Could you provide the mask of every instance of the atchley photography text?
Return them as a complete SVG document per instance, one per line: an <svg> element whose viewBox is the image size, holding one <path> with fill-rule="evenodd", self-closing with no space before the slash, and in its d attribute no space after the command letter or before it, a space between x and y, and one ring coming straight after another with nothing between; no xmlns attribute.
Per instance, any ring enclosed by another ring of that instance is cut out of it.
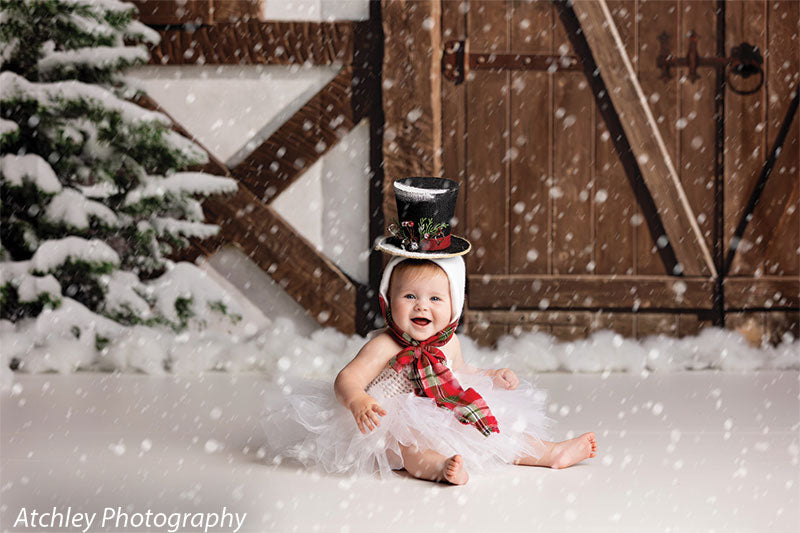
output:
<svg viewBox="0 0 800 533"><path fill-rule="evenodd" d="M90 531L105 530L133 531L139 529L143 531L164 531L170 533L189 530L193 531L226 530L237 533L244 524L247 513L235 513L224 507L219 512L155 512L149 509L142 512L129 512L118 506L104 508L101 513L95 512L83 512L69 507L62 509L55 507L42 510L24 507L20 508L13 525L14 529L25 529L65 531L79 531L86 533Z"/></svg>

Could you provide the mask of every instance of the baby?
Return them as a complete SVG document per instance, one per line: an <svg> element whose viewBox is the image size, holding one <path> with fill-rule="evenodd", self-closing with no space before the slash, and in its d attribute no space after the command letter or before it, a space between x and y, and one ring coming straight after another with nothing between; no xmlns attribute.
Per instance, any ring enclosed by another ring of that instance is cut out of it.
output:
<svg viewBox="0 0 800 533"><path fill-rule="evenodd" d="M467 453L481 452L471 460L483 462L481 457L494 457L514 464L563 468L594 456L597 448L594 433L587 433L568 441L548 442L538 436L545 429L519 421L545 422L540 401L536 401L528 385L522 394L514 394L521 382L514 372L507 368L484 370L469 366L464 362L458 337L454 332L441 347L447 369L470 382L469 376L491 378L482 382L489 404L499 420L498 431L489 431L487 437L462 422L457 425L446 419L445 427L427 425L429 413L414 412L408 401L422 411L446 411L428 399L415 396L413 383L393 368L396 364L390 364L409 343L400 342L390 327L366 343L353 360L342 369L335 381L334 388L338 401L349 409L361 433L366 434L380 428L384 417L390 416L394 407L410 419L399 432L401 424L394 420L390 437L397 438L403 468L417 478L463 485L469 478L461 453L450 453L462 436ZM463 301L463 287L452 287L446 268L454 273L456 278L463 280L463 260L459 257L430 260L399 258L388 264L388 303L390 307L387 323L391 320L396 329L420 344L444 330L456 319ZM439 432L448 433L440 435L448 444L435 443ZM398 382L404 393L392 394ZM375 396L389 401L393 406L383 405ZM493 439L498 440L499 449L493 450ZM510 447L509 439L518 441Z"/></svg>
<svg viewBox="0 0 800 533"><path fill-rule="evenodd" d="M340 371L333 386L304 382L292 387L284 408L274 409L267 422L269 444L277 456L289 456L336 473L390 475L393 470L404 469L417 478L460 484L468 482L468 471L500 464L514 464L563 468L596 455L597 446L593 432L562 442L549 442L543 395L508 368L482 370L465 364L456 330L465 300L465 266L462 256L471 250L470 242L449 232L459 185L450 179L413 177L394 182L399 221L388 228L393 236L384 238L376 247L393 256L384 270L379 290L379 301L387 328L368 341L349 364Z"/></svg>

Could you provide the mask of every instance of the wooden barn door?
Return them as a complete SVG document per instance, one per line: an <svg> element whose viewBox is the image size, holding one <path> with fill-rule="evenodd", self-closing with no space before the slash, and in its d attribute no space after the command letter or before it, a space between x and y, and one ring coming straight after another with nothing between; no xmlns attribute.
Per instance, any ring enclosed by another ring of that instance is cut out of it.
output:
<svg viewBox="0 0 800 533"><path fill-rule="evenodd" d="M489 344L503 334L533 329L546 331L563 338L579 337L595 329L611 328L627 336L695 333L700 327L747 310L787 309L795 323L798 300L798 121L794 122L770 182L745 237L747 252L738 254L727 286L717 280L725 252L788 105L791 88L797 86L800 51L797 40L800 3L792 2L729 2L723 26L717 23L717 2L661 1L607 1L653 115L696 225L696 250L707 250L708 261L676 267L675 256L693 244L666 237L665 227L687 214L665 208L663 201L642 201L642 183L632 183L617 152L609 129L554 3L470 0L466 2L442 2L442 41L465 41L468 63L495 62L495 69L473 68L462 84L442 80L443 173L462 182L457 230L472 239L474 250L467 258L469 333ZM748 97L725 92L724 137L716 116L717 75L713 68L698 69L699 79L690 81L685 70L673 69L671 80L663 80L657 64L661 34L669 34L674 55L686 55L691 29L700 36L699 55L716 56L718 28L724 28L726 50L746 39L768 52L764 87ZM634 151L641 167L660 155ZM542 62L539 68L517 68L522 61ZM523 59L523 55L550 56L541 58Z"/></svg>

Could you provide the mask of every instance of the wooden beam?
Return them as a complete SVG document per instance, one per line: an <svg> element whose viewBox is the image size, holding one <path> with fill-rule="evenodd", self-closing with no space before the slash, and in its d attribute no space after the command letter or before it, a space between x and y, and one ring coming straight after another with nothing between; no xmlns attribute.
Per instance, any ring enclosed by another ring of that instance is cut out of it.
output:
<svg viewBox="0 0 800 533"><path fill-rule="evenodd" d="M159 29L161 42L150 48L151 58L149 63L159 65L216 64L246 65L251 64L276 65L331 65L338 62L347 65L352 62L356 29L361 22L264 22L250 20L233 23L219 23L190 28L184 27L168 27Z"/></svg>
<svg viewBox="0 0 800 533"><path fill-rule="evenodd" d="M211 0L213 11L213 19L215 23L226 22L249 21L257 21L260 14L260 5L263 0Z"/></svg>
<svg viewBox="0 0 800 533"><path fill-rule="evenodd" d="M778 276L767 276L758 278L746 277L729 277L724 280L725 309L744 309L753 308L766 309L785 308L796 309L800 308L800 277Z"/></svg>
<svg viewBox="0 0 800 533"><path fill-rule="evenodd" d="M206 240L191 239L192 246L175 255L173 259L193 261L201 255L211 255L224 244L231 243L237 246L277 282L322 325L331 326L347 334L356 333L356 300L359 287L300 235L270 207L265 205L241 184L236 194L231 196L212 196L204 199L203 206L207 223L220 225L220 233ZM221 175L229 175L227 167L209 153L209 164L192 169ZM172 119L158 104L143 93L135 102L151 110L162 112ZM173 120L173 129L196 142L192 135Z"/></svg>
<svg viewBox="0 0 800 533"><path fill-rule="evenodd" d="M194 25L255 20L259 17L261 0L188 0L184 1L168 0L132 0L139 10L139 20L144 24L157 26L190 24Z"/></svg>
<svg viewBox="0 0 800 533"><path fill-rule="evenodd" d="M277 282L322 325L331 326L347 334L356 333L356 312L357 286L329 260L322 255L313 245L300 235L270 207L261 203L259 199L244 187L240 187L235 195L223 197L209 197L203 205L208 221L221 227L220 236L226 241L234 243Z"/></svg>
<svg viewBox="0 0 800 533"><path fill-rule="evenodd" d="M740 270L748 259L757 258L761 261L772 256L773 247L782 245L791 250L790 255L794 255L795 244L791 241L792 232L797 230L791 227L794 211L798 198L800 183L791 173L791 164L799 158L798 139L796 133L783 148L773 146L770 156L767 161L751 198L750 202L758 201L759 197L764 196L755 206L754 210L741 220L734 236L742 235L748 246L745 251L739 242L733 256L732 271ZM778 160L780 168L778 175L765 182L774 161L769 161L775 154L780 154L783 160ZM791 124L791 116L787 115L784 119L784 126L787 130ZM799 94L795 94L792 104L796 113ZM789 269L796 268L796 255L792 258L793 266L786 265ZM799 168L794 174L800 174Z"/></svg>
<svg viewBox="0 0 800 533"><path fill-rule="evenodd" d="M345 135L355 127L368 110L353 105L353 69L345 66L332 80L243 161L232 169L232 173L252 192L264 202L269 203L282 192L299 176L325 154Z"/></svg>
<svg viewBox="0 0 800 533"><path fill-rule="evenodd" d="M712 256L706 243L663 139L605 0L587 0L570 4L576 15L614 106L618 114L645 183L656 206L667 237L685 274L690 276L705 275L716 277L717 273Z"/></svg>
<svg viewBox="0 0 800 533"><path fill-rule="evenodd" d="M570 276L524 275L497 276L487 275L468 275L468 297L470 309L491 309L510 308L517 309L584 308L599 309L603 308L652 309L710 309L712 304L713 280L709 278L679 278L667 276Z"/></svg>
<svg viewBox="0 0 800 533"><path fill-rule="evenodd" d="M391 220L396 210L391 183L397 179L409 176L440 176L442 171L442 142L441 65L442 44L441 39L441 6L439 1L423 2L408 0L382 0L382 13L384 37L383 80L383 105L385 120L383 153L384 157L384 219Z"/></svg>
<svg viewBox="0 0 800 533"><path fill-rule="evenodd" d="M188 0L184 2L157 0L131 0L139 10L138 19L143 23L149 25L204 24L210 24L213 20L212 0Z"/></svg>

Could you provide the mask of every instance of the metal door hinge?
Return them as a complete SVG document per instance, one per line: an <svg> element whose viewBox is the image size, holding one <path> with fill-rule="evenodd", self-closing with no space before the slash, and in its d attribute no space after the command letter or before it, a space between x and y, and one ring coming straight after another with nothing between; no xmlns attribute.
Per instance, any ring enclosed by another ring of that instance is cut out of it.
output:
<svg viewBox="0 0 800 533"><path fill-rule="evenodd" d="M444 77L458 85L468 78L469 70L535 70L553 72L563 70L574 71L582 69L578 58L574 56L515 53L470 52L468 40L453 40L445 43L442 61L442 69Z"/></svg>

